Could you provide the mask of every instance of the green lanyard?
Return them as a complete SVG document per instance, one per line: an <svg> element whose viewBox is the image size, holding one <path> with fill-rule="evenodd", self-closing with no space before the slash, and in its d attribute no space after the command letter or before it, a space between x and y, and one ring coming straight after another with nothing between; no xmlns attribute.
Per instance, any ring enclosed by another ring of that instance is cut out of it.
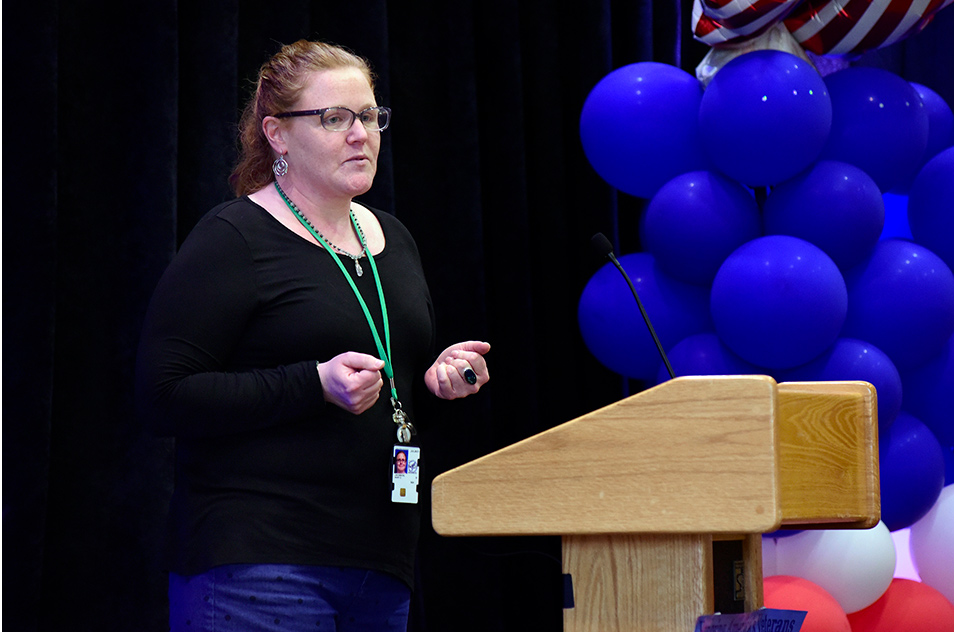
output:
<svg viewBox="0 0 956 632"><path fill-rule="evenodd" d="M402 407L398 397L391 358L389 323L384 293L373 256L367 250L365 242L361 240L362 247L366 254L374 277L382 311L385 339L384 347L365 301L341 260L327 242L290 200L276 180L275 186L283 200L298 220L313 236L316 240L330 255L337 265L352 289L365 315L376 345L380 359L384 362L384 371L389 380L391 393L391 403L394 409L393 420L399 426L398 437L402 443L408 443L415 431ZM362 234L354 215L350 210L350 217L357 234Z"/></svg>

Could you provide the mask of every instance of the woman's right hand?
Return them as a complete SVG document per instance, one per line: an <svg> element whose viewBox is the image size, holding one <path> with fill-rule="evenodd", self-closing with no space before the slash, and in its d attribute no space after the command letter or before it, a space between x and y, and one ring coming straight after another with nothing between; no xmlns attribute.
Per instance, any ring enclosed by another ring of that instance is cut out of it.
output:
<svg viewBox="0 0 956 632"><path fill-rule="evenodd" d="M323 394L326 401L354 414L359 414L369 409L378 399L384 382L380 371L384 366L384 361L371 355L354 352L347 352L336 356L326 362L316 364L323 389Z"/></svg>

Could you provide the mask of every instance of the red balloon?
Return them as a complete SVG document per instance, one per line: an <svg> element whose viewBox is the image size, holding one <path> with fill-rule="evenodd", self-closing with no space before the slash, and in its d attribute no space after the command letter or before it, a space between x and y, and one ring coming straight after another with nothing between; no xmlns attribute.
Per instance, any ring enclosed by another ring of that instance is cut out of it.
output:
<svg viewBox="0 0 956 632"><path fill-rule="evenodd" d="M808 612L800 632L852 632L848 618L838 601L824 589L818 585L805 579L786 575L779 575L764 578L764 606L769 608L804 611Z"/></svg>
<svg viewBox="0 0 956 632"><path fill-rule="evenodd" d="M912 630L922 632L954 632L954 606L937 590L921 582L900 578L894 578L889 588L875 603L859 611L849 614L848 618L853 632L896 632Z"/></svg>
<svg viewBox="0 0 956 632"><path fill-rule="evenodd" d="M856 55L898 42L922 30L939 10L950 4L953 0L931 0L927 3L901 2L890 0L809 0L801 5L783 21L785 26L804 49L819 55Z"/></svg>

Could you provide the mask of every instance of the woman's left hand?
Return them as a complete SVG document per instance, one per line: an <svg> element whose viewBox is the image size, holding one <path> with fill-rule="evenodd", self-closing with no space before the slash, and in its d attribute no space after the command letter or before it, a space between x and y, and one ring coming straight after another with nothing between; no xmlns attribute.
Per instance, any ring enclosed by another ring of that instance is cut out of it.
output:
<svg viewBox="0 0 956 632"><path fill-rule="evenodd" d="M452 345L443 351L433 365L426 371L425 380L428 389L436 396L443 399L456 399L476 393L489 379L489 372L483 356L490 350L490 344L482 341L468 341Z"/></svg>

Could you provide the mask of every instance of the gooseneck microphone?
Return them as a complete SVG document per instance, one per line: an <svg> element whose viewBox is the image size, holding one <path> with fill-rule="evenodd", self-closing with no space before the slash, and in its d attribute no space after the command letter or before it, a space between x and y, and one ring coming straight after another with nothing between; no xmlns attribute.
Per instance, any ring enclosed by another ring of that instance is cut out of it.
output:
<svg viewBox="0 0 956 632"><path fill-rule="evenodd" d="M629 276L626 272L613 253L613 247L611 243L604 234L599 232L594 235L591 241L592 245L599 254L608 258L612 262L622 275L626 281L633 295L641 314L669 374L670 378L674 378L675 374L661 343L653 327L649 317Z"/></svg>

